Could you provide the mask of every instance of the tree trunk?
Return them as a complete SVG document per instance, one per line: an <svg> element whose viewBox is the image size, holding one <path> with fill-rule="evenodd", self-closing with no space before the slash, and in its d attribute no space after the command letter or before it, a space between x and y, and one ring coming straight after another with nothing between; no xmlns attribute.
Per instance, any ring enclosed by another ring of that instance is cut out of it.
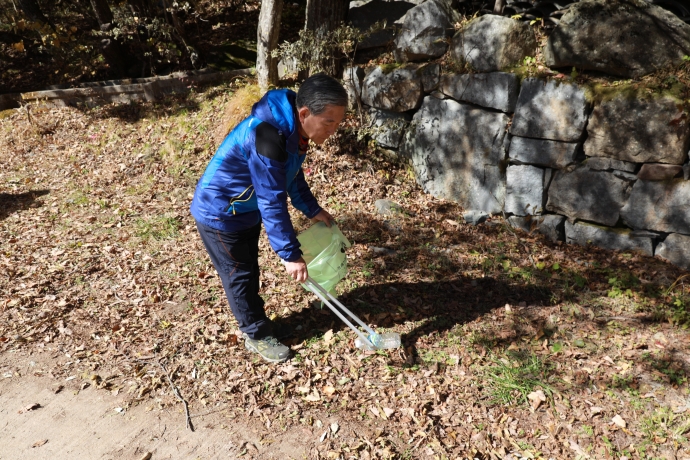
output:
<svg viewBox="0 0 690 460"><path fill-rule="evenodd" d="M506 4L506 0L496 0L495 3L493 13L498 15L502 14Z"/></svg>
<svg viewBox="0 0 690 460"><path fill-rule="evenodd" d="M113 23L114 19L112 13L108 4L106 0L90 0L91 4L100 26L102 29L104 25L108 25Z"/></svg>
<svg viewBox="0 0 690 460"><path fill-rule="evenodd" d="M52 23L46 18L36 0L17 0L18 5L23 14L32 22L38 22L44 24L48 24L52 26Z"/></svg>
<svg viewBox="0 0 690 460"><path fill-rule="evenodd" d="M307 0L305 28L314 31L321 30L324 32L329 32L334 30L347 20L349 5L349 0Z"/></svg>
<svg viewBox="0 0 690 460"><path fill-rule="evenodd" d="M278 59L271 56L271 52L277 48L278 42L281 16L283 4L283 0L262 0L261 6L257 36L257 57L256 68L260 87L262 91L266 91L271 84L275 86L278 82L278 74L277 65Z"/></svg>

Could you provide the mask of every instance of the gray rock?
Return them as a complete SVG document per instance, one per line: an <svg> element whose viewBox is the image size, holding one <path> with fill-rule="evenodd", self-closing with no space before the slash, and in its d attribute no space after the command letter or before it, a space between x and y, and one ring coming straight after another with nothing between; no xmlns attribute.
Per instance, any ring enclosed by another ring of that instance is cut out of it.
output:
<svg viewBox="0 0 690 460"><path fill-rule="evenodd" d="M621 216L626 224L635 229L642 229L690 235L690 189L690 182L682 179L673 179L666 181L637 181L634 185L627 204L621 209Z"/></svg>
<svg viewBox="0 0 690 460"><path fill-rule="evenodd" d="M289 58L287 59L282 59L278 62L277 67L279 80L293 75L296 75L298 71L297 68L297 58Z"/></svg>
<svg viewBox="0 0 690 460"><path fill-rule="evenodd" d="M671 97L664 97L648 100L620 96L612 100L600 103L594 108L587 127L588 137L584 145L585 153L590 156L609 157L625 161L641 163L650 162L682 165L688 157L687 153L690 142L690 125L687 121L690 115L681 102Z"/></svg>
<svg viewBox="0 0 690 460"><path fill-rule="evenodd" d="M348 14L348 20L356 28L363 32L368 32L378 21L385 21L386 27L372 33L357 45L358 52L369 50L375 48L385 48L392 44L400 22L407 12L416 5L411 2L400 1L396 2L390 2L382 0L373 0L368 2L351 2Z"/></svg>
<svg viewBox="0 0 690 460"><path fill-rule="evenodd" d="M377 255L388 256L394 256L398 253L396 251L388 248L372 246L369 246L369 248L373 253Z"/></svg>
<svg viewBox="0 0 690 460"><path fill-rule="evenodd" d="M379 199L375 201L375 208L377 213L381 215L391 215L397 213L402 213L402 207L398 204L392 201L383 199Z"/></svg>
<svg viewBox="0 0 690 460"><path fill-rule="evenodd" d="M597 170L618 170L633 173L637 170L637 164L603 157L592 157L587 159L586 164L590 169Z"/></svg>
<svg viewBox="0 0 690 460"><path fill-rule="evenodd" d="M650 256L653 255L653 243L651 238L631 238L631 229L611 228L580 222L573 224L566 220L565 225L565 230L566 242L570 244L575 243L583 246L592 245L606 249L624 251L638 251Z"/></svg>
<svg viewBox="0 0 690 460"><path fill-rule="evenodd" d="M664 241L658 244L655 254L663 259L667 260L673 264L686 269L690 269L690 236L675 234L670 234Z"/></svg>
<svg viewBox="0 0 690 460"><path fill-rule="evenodd" d="M417 61L436 58L441 56L447 51L448 45L445 39L451 36L453 32L453 25L458 16L451 7L449 1L443 0L429 0L413 8L408 11L402 21L402 28L395 40L394 56L397 62Z"/></svg>
<svg viewBox="0 0 690 460"><path fill-rule="evenodd" d="M422 88L425 93L430 93L437 89L439 85L441 72L441 68L440 64L436 63L430 63L421 66L418 70L421 80L422 84Z"/></svg>
<svg viewBox="0 0 690 460"><path fill-rule="evenodd" d="M449 74L441 77L440 91L458 101L469 102L484 107L491 108L505 112L515 112L520 85L518 76L510 73L494 72L483 74Z"/></svg>
<svg viewBox="0 0 690 460"><path fill-rule="evenodd" d="M465 223L476 226L486 221L490 216L490 214L484 211L478 210L470 210L463 213L463 218Z"/></svg>
<svg viewBox="0 0 690 460"><path fill-rule="evenodd" d="M578 141L582 135L587 119L587 104L583 89L573 84L561 83L533 78L528 78L523 81L511 130L511 134L517 136L564 141Z"/></svg>
<svg viewBox="0 0 690 460"><path fill-rule="evenodd" d="M504 114L484 110L448 99L440 100L430 96L425 98L420 110L416 113L401 145L401 153L412 161L418 182L427 193L459 202L467 209L475 209L495 213L501 212L504 204L505 186L501 165L505 158L503 143L508 117Z"/></svg>
<svg viewBox="0 0 690 460"><path fill-rule="evenodd" d="M421 77L417 66L407 65L390 69L388 65L384 68L378 66L366 76L363 83L362 100L367 105L381 109L401 112L418 108L422 101L423 93Z"/></svg>
<svg viewBox="0 0 690 460"><path fill-rule="evenodd" d="M468 63L479 72L490 72L499 71L522 62L526 56L532 56L536 54L537 45L534 33L526 23L501 16L493 15L484 15L471 21L460 31L453 38L451 45L451 57L458 63Z"/></svg>
<svg viewBox="0 0 690 460"><path fill-rule="evenodd" d="M555 172L548 194L547 210L574 218L586 220L606 225L613 226L618 222L620 212L630 193L630 184L626 181L616 177L611 173L600 171L593 171L586 167L580 167L570 172L562 170Z"/></svg>
<svg viewBox="0 0 690 460"><path fill-rule="evenodd" d="M365 75L364 70L358 66L354 66L350 67L346 67L343 72L343 85L348 94L348 105L351 110L356 108L358 105L357 100L361 97L362 91L362 82Z"/></svg>
<svg viewBox="0 0 690 460"><path fill-rule="evenodd" d="M642 167L637 174L637 178L641 180L665 180L674 178L683 177L683 167L679 165L673 165L653 163L642 164Z"/></svg>
<svg viewBox="0 0 690 460"><path fill-rule="evenodd" d="M538 165L559 169L561 169L576 162L578 143L570 143L555 141L518 137L516 136L512 138L509 153L509 158L513 161L521 163Z"/></svg>
<svg viewBox="0 0 690 460"><path fill-rule="evenodd" d="M564 223L566 219L564 216L552 215L546 215L542 216L512 216L508 218L510 225L514 227L530 233L537 232L543 235L552 242L565 241Z"/></svg>
<svg viewBox="0 0 690 460"><path fill-rule="evenodd" d="M506 173L506 187L505 212L520 216L541 214L543 210L544 200L544 169L539 168L527 165L514 165L508 167Z"/></svg>
<svg viewBox="0 0 690 460"><path fill-rule="evenodd" d="M638 180L638 176L632 173L625 172L625 171L614 170L610 172L614 175L614 176L627 181L630 182L634 182Z"/></svg>
<svg viewBox="0 0 690 460"><path fill-rule="evenodd" d="M370 123L370 127L374 128L374 133L371 137L380 145L386 147L397 149L403 136L404 131L413 116L408 113L401 113L370 108L368 112Z"/></svg>
<svg viewBox="0 0 690 460"><path fill-rule="evenodd" d="M651 73L658 69L682 62L683 56L690 54L690 27L672 13L660 7L641 0L587 0L571 4L550 36L544 50L545 63L549 66L596 70L610 74L628 77L637 77Z"/></svg>

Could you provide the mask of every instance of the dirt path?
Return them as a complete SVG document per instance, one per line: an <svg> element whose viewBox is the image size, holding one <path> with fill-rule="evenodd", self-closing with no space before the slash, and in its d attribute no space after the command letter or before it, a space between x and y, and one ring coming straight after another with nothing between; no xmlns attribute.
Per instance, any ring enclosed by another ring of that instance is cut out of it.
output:
<svg viewBox="0 0 690 460"><path fill-rule="evenodd" d="M121 408L125 397L91 387L79 391L80 377L67 381L34 374L34 370L42 369L47 363L27 354L5 354L0 361L0 459L52 459L69 458L92 459L144 459L151 452L151 459L220 459L249 458L303 458L307 444L303 441L313 437L318 442L318 435L308 428L295 428L285 431L276 438L276 431L272 431L272 439L261 438L261 427L253 420L228 419L220 407L217 412L193 418L194 432L186 430L182 405L178 406L179 412L153 409L151 401L125 409ZM200 408L199 413L210 412L209 408ZM37 404L41 406L30 410L26 409Z"/></svg>

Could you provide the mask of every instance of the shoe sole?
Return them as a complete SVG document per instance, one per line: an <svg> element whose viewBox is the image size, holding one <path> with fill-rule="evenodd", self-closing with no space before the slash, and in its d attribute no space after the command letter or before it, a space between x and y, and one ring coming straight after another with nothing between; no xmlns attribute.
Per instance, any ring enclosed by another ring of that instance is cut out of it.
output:
<svg viewBox="0 0 690 460"><path fill-rule="evenodd" d="M284 358L272 359L265 356L258 351L258 349L254 348L249 342L245 341L245 347L246 349L255 353L262 357L265 361L275 363L283 362L289 359L289 355Z"/></svg>

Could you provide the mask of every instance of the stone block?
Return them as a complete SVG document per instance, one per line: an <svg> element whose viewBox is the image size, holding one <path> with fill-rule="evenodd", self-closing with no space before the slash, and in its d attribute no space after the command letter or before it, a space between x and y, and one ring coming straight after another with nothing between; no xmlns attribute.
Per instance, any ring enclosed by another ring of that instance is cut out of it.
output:
<svg viewBox="0 0 690 460"><path fill-rule="evenodd" d="M610 228L588 223L578 222L573 224L566 220L565 225L565 232L566 242L570 244L574 243L583 246L592 245L606 249L622 251L637 251L650 256L653 255L653 243L651 238L639 238L631 237L631 230L620 228Z"/></svg>
<svg viewBox="0 0 690 460"><path fill-rule="evenodd" d="M671 233L690 234L690 182L683 179L673 179L665 181L648 181L638 180L634 185L627 204L621 210L621 216L626 224L635 229L643 229Z"/></svg>
<svg viewBox="0 0 690 460"><path fill-rule="evenodd" d="M395 40L394 56L397 62L420 61L440 57L447 51L448 45L446 39L452 35L454 30L453 25L458 18L448 0L429 0L407 11L402 21L401 29Z"/></svg>
<svg viewBox="0 0 690 460"><path fill-rule="evenodd" d="M461 63L467 62L476 70L480 72L489 72L500 71L522 62L526 56L535 56L537 49L537 43L533 32L526 23L501 16L489 14L478 17L468 22L463 29L454 36L451 45L451 56L456 62Z"/></svg>
<svg viewBox="0 0 690 460"><path fill-rule="evenodd" d="M590 0L571 3L556 28L550 35L544 50L544 60L549 67L588 69L625 77L638 77L672 65L681 63L684 56L690 54L690 26L669 11L645 1L627 0Z"/></svg>
<svg viewBox="0 0 690 460"><path fill-rule="evenodd" d="M655 254L656 255L670 262L675 265L686 269L690 269L690 236L677 234L674 233L667 236L667 238L657 246Z"/></svg>
<svg viewBox="0 0 690 460"><path fill-rule="evenodd" d="M407 65L391 69L387 68L377 67L366 76L363 83L362 100L365 104L376 108L398 112L402 112L418 108L422 101L423 95L423 90L421 76L418 71L418 66Z"/></svg>
<svg viewBox="0 0 690 460"><path fill-rule="evenodd" d="M463 213L463 218L466 224L475 226L480 224L486 221L490 216L490 214L484 211L478 210L469 210Z"/></svg>
<svg viewBox="0 0 690 460"><path fill-rule="evenodd" d="M374 128L374 133L371 137L380 145L386 147L398 149L405 130L413 116L408 113L401 113L382 110L374 108L370 108L368 112L370 127Z"/></svg>
<svg viewBox="0 0 690 460"><path fill-rule="evenodd" d="M365 38L362 42L358 44L358 52L379 48L385 48L392 44L399 24L409 10L415 6L410 2L392 2L381 0L373 0L366 2L351 2L347 19L356 28L363 32L367 32L376 22L385 21L386 27L376 31Z"/></svg>
<svg viewBox="0 0 690 460"><path fill-rule="evenodd" d="M554 215L545 215L541 216L512 216L508 218L510 225L514 227L530 233L537 232L545 236L551 242L565 241L564 223L566 219L564 216Z"/></svg>
<svg viewBox="0 0 690 460"><path fill-rule="evenodd" d="M649 100L621 96L612 100L601 103L595 106L587 126L588 137L584 145L584 151L588 156L607 157L635 163L661 163L682 165L688 158L687 152L690 145L690 127L688 110L677 100L671 97L661 97Z"/></svg>
<svg viewBox="0 0 690 460"><path fill-rule="evenodd" d="M594 171L586 167L582 166L569 172L564 170L556 171L548 192L547 210L573 218L586 220L614 227L618 221L621 209L625 204L630 193L630 185L628 181L619 178L608 172L600 171Z"/></svg>
<svg viewBox="0 0 690 460"><path fill-rule="evenodd" d="M394 202L390 200L383 199L375 200L375 208L377 213L381 215L390 215L402 212L402 208L399 204Z"/></svg>
<svg viewBox="0 0 690 460"><path fill-rule="evenodd" d="M509 119L507 115L478 108L449 99L441 100L428 96L416 113L401 145L401 153L411 160L418 182L427 193L458 202L466 209L481 210L492 213L500 213L504 207L505 181L501 166L505 159L504 146L505 128Z"/></svg>
<svg viewBox="0 0 690 460"><path fill-rule="evenodd" d="M513 113L515 109L520 87L518 76L510 73L495 72L482 74L452 74L444 75L441 79L440 89L445 94L458 101L469 102L480 106Z"/></svg>
<svg viewBox="0 0 690 460"><path fill-rule="evenodd" d="M510 132L516 136L572 142L580 140L587 121L587 103L583 89L574 84L547 81L536 78L527 78L523 82Z"/></svg>
<svg viewBox="0 0 690 460"><path fill-rule="evenodd" d="M505 212L520 216L541 214L543 210L544 200L544 169L527 165L513 165L507 167L506 176L506 187Z"/></svg>
<svg viewBox="0 0 690 460"><path fill-rule="evenodd" d="M586 160L586 166L593 170L605 170L603 171L618 170L633 173L637 170L637 164L605 157L591 157Z"/></svg>
<svg viewBox="0 0 690 460"><path fill-rule="evenodd" d="M511 161L527 164L533 164L558 169L564 168L576 162L576 158L579 144L539 139L526 138L514 136L511 140L511 144L509 152L509 157Z"/></svg>
<svg viewBox="0 0 690 460"><path fill-rule="evenodd" d="M683 167L679 165L673 165L653 163L646 163L648 164L643 164L640 170L637 174L637 178L641 180L658 181L676 178L683 177Z"/></svg>

